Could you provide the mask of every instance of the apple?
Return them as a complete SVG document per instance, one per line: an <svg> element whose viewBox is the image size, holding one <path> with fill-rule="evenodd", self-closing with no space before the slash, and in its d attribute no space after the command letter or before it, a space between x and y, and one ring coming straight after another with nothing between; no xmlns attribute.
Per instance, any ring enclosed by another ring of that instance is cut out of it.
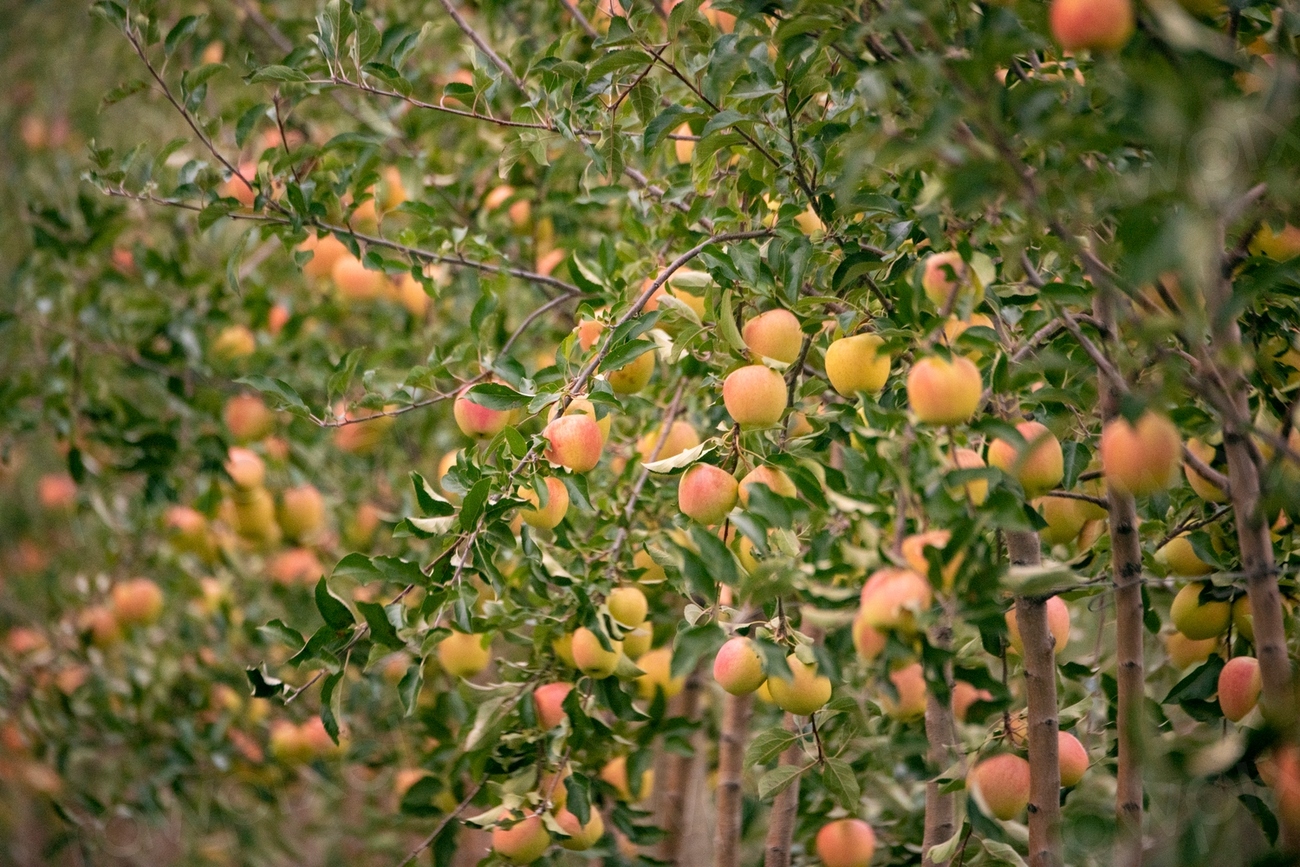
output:
<svg viewBox="0 0 1300 867"><path fill-rule="evenodd" d="M572 769L569 763L565 763L560 770L546 770L538 777L538 790L545 797L549 797L549 804L552 810L557 811L565 808L568 800L568 794L565 780L572 775Z"/></svg>
<svg viewBox="0 0 1300 867"><path fill-rule="evenodd" d="M1254 657L1238 656L1227 661L1219 675L1217 688L1219 703L1225 717L1234 722L1239 722L1256 707L1262 690L1262 678L1258 661Z"/></svg>
<svg viewBox="0 0 1300 867"><path fill-rule="evenodd" d="M1203 500L1213 503L1225 503L1228 499L1228 493L1212 483L1198 472L1189 464L1185 464L1183 469L1186 478L1193 491ZM1198 439L1192 438L1186 444L1188 451L1208 466L1227 475L1227 468L1222 461L1216 460L1218 450L1213 446Z"/></svg>
<svg viewBox="0 0 1300 867"><path fill-rule="evenodd" d="M713 666L713 675L716 682L727 692L733 695L746 695L758 689L767 679L762 656L758 648L751 639L741 636L735 636L723 644L716 654Z"/></svg>
<svg viewBox="0 0 1300 867"><path fill-rule="evenodd" d="M1294 834L1300 827L1300 748L1292 743L1284 743L1274 747L1271 755L1258 761L1258 768L1262 779L1273 789L1276 798L1278 818L1284 827Z"/></svg>
<svg viewBox="0 0 1300 867"><path fill-rule="evenodd" d="M390 282L389 287L391 300L402 306L414 320L423 320L427 313L430 302L430 297L421 281L409 272L405 272L394 282Z"/></svg>
<svg viewBox="0 0 1300 867"><path fill-rule="evenodd" d="M816 664L804 664L794 652L786 658L791 672L790 677L776 673L768 678L767 685L774 703L783 710L794 715L805 716L813 714L828 702L832 693L832 684L828 677L819 674Z"/></svg>
<svg viewBox="0 0 1300 867"><path fill-rule="evenodd" d="M968 448L958 448L953 453L949 463L952 469L957 470L982 469L987 466L984 461L976 451ZM979 506L983 504L987 497L989 484L988 479L978 479L963 483L964 495L972 505Z"/></svg>
<svg viewBox="0 0 1300 867"><path fill-rule="evenodd" d="M653 454L655 460L667 460L699 445L700 441L698 433L689 423L681 420L675 420L669 428L657 455L654 455L654 449L663 434L662 427L644 435L638 440L636 448L642 461L650 461Z"/></svg>
<svg viewBox="0 0 1300 867"><path fill-rule="evenodd" d="M277 719L271 723L269 737L269 751L271 756L278 761L287 765L300 765L311 761L313 752L311 745L307 742L298 726L289 720Z"/></svg>
<svg viewBox="0 0 1300 867"><path fill-rule="evenodd" d="M853 644L857 655L864 660L869 662L875 659L883 651L887 641L886 636L868 624L859 614L852 622L851 631Z"/></svg>
<svg viewBox="0 0 1300 867"><path fill-rule="evenodd" d="M1147 411L1133 425L1122 416L1105 423L1100 440L1100 452L1104 476L1108 484L1117 489L1136 496L1144 496L1169 488L1177 477L1181 462L1182 444L1177 428L1168 418Z"/></svg>
<svg viewBox="0 0 1300 867"><path fill-rule="evenodd" d="M609 372L606 378L611 388L616 394L625 395L634 394L640 391L648 384L654 373L656 356L655 350L651 349L644 352L626 364L616 370Z"/></svg>
<svg viewBox="0 0 1300 867"><path fill-rule="evenodd" d="M1204 663L1208 659L1209 655L1218 649L1220 642L1218 637L1196 640L1189 639L1180 632L1175 631L1164 635L1166 651L1170 664L1180 671L1189 667L1194 664L1198 665Z"/></svg>
<svg viewBox="0 0 1300 867"><path fill-rule="evenodd" d="M23 627L16 627L9 630L5 637L5 647L11 653L18 656L26 655L37 651L46 649L49 645L47 640L41 632L33 628Z"/></svg>
<svg viewBox="0 0 1300 867"><path fill-rule="evenodd" d="M260 396L252 394L240 394L230 397L223 408L223 420L234 441L242 443L261 439L272 432L275 422L275 416Z"/></svg>
<svg viewBox="0 0 1300 867"><path fill-rule="evenodd" d="M600 416L594 403L584 397L574 397L563 413L564 416L577 415L584 415L595 421L601 432L602 444L608 440L613 420L612 412L606 412L603 417ZM548 414L548 423L556 418L560 403L553 403Z"/></svg>
<svg viewBox="0 0 1300 867"><path fill-rule="evenodd" d="M692 160L695 147L695 142L693 138L679 138L674 140L674 153L678 164L689 164ZM694 135L688 123L683 123L674 132L677 136L687 137Z"/></svg>
<svg viewBox="0 0 1300 867"><path fill-rule="evenodd" d="M381 521L381 513L377 506L369 502L363 502L358 504L352 516L344 527L344 538L347 543L355 548L368 548L372 543Z"/></svg>
<svg viewBox="0 0 1300 867"><path fill-rule="evenodd" d="M325 572L315 552L308 548L289 548L275 554L266 564L266 572L272 580L283 585L301 584L313 585Z"/></svg>
<svg viewBox="0 0 1300 867"><path fill-rule="evenodd" d="M909 406L921 424L954 425L969 421L977 411L982 394L982 380L979 370L971 360L962 356L954 356L949 360L934 355L917 360L911 367L906 384Z"/></svg>
<svg viewBox="0 0 1300 867"><path fill-rule="evenodd" d="M70 475L63 473L46 473L39 478L37 484L37 499L43 509L52 512L70 512L75 509L77 494L77 485Z"/></svg>
<svg viewBox="0 0 1300 867"><path fill-rule="evenodd" d="M253 332L247 326L239 324L226 327L218 334L211 344L210 351L214 358L220 361L230 362L250 356L256 351L256 338Z"/></svg>
<svg viewBox="0 0 1300 867"><path fill-rule="evenodd" d="M875 395L883 389L890 373L891 356L880 350L885 341L876 334L864 333L837 339L830 344L825 353L825 372L832 386L841 396L852 398L861 392Z"/></svg>
<svg viewBox="0 0 1300 867"><path fill-rule="evenodd" d="M1043 424L1035 421L1025 421L1015 427L1025 442L1023 447L1000 438L993 440L988 447L988 464L997 467L1017 479L1029 497L1037 497L1055 488L1064 478L1064 457L1059 441Z"/></svg>
<svg viewBox="0 0 1300 867"><path fill-rule="evenodd" d="M619 756L606 763L599 773L599 778L613 787L622 800L630 801L635 797L640 800L647 801L652 797L654 786L654 772L652 768L645 769L642 773L638 790L635 794L631 791L627 767L627 756Z"/></svg>
<svg viewBox="0 0 1300 867"><path fill-rule="evenodd" d="M738 502L738 483L733 476L720 468L709 464L694 464L681 477L678 490L678 504L683 514L703 524L710 525L722 522Z"/></svg>
<svg viewBox="0 0 1300 867"><path fill-rule="evenodd" d="M1253 613L1248 595L1243 594L1237 597L1232 604L1232 614L1231 618L1232 624L1240 636L1253 643L1254 642ZM1284 596L1282 600L1283 613L1289 615L1293 607L1291 599Z"/></svg>
<svg viewBox="0 0 1300 867"><path fill-rule="evenodd" d="M453 414L456 422L462 433L472 438L485 439L495 436L511 423L513 416L513 411L491 409L474 401L473 395L469 394L469 387L465 387L457 396L453 405Z"/></svg>
<svg viewBox="0 0 1300 867"><path fill-rule="evenodd" d="M648 701L653 700L657 691L663 690L665 699L671 699L681 693L685 685L685 677L671 677L672 648L666 646L650 650L643 654L635 663L645 673L635 679L639 697Z"/></svg>
<svg viewBox="0 0 1300 867"><path fill-rule="evenodd" d="M537 687L534 691L533 698L539 722L544 729L549 730L559 725L567 716L563 708L564 701L573 688L572 684L565 682L554 682Z"/></svg>
<svg viewBox="0 0 1300 867"><path fill-rule="evenodd" d="M985 813L1000 820L1007 821L1017 818L1027 807L1030 799L1030 764L1023 758L1014 754L1002 753L982 760L971 769L967 782L972 795Z"/></svg>
<svg viewBox="0 0 1300 867"><path fill-rule="evenodd" d="M81 633L88 634L92 643L97 647L104 648L116 643L121 639L121 627L113 610L104 606L93 606L83 611L78 619L78 628Z"/></svg>
<svg viewBox="0 0 1300 867"><path fill-rule="evenodd" d="M1052 0L1049 15L1052 35L1066 52L1090 49L1104 51L1117 51L1127 43L1135 31L1135 14L1131 0Z"/></svg>
<svg viewBox="0 0 1300 867"><path fill-rule="evenodd" d="M282 330L292 317L291 311L285 304L276 302L268 311L266 327L269 334L273 337L278 337Z"/></svg>
<svg viewBox="0 0 1300 867"><path fill-rule="evenodd" d="M352 413L346 413L345 417L350 423L336 427L334 433L334 445L341 450L353 454L363 455L372 452L382 439L384 435L395 423L395 417L378 415L366 409L360 416L365 421L355 421L356 416ZM384 411L392 411L393 407L387 406Z"/></svg>
<svg viewBox="0 0 1300 867"><path fill-rule="evenodd" d="M739 501L742 507L748 508L750 495L749 490L752 485L761 484L769 488L771 492L787 498L793 498L798 496L797 488L787 474L778 468L765 465L761 465L752 470L739 482L738 491Z"/></svg>
<svg viewBox="0 0 1300 867"><path fill-rule="evenodd" d="M447 475L451 468L455 466L460 455L460 449L446 452L439 461L436 470L436 479L439 489L447 500L453 503L458 503L460 499L460 494L450 489L444 482Z"/></svg>
<svg viewBox="0 0 1300 867"><path fill-rule="evenodd" d="M300 736L306 749L310 751L310 759L317 759L335 757L343 753L346 745L341 732L340 741L337 745L327 732L321 719L317 716L313 716L302 723L299 727Z"/></svg>
<svg viewBox="0 0 1300 867"><path fill-rule="evenodd" d="M977 326L994 329L995 325L990 317L981 313L974 313L965 319L960 318L954 315L949 317L944 324L944 335L946 343L951 347L955 345L961 336L968 328ZM980 351L966 351L965 355L973 361L978 361L983 357Z"/></svg>
<svg viewBox="0 0 1300 867"><path fill-rule="evenodd" d="M783 377L774 370L763 365L750 365L733 370L726 378L723 385L723 400L727 410L735 422L744 427L764 427L775 425L783 416L787 403L787 386Z"/></svg>
<svg viewBox="0 0 1300 867"><path fill-rule="evenodd" d="M970 279L968 268L960 253L956 250L929 254L924 261L922 277L922 287L927 297L938 309L950 311L968 297L974 304L978 304L983 298L983 290L975 285Z"/></svg>
<svg viewBox="0 0 1300 867"><path fill-rule="evenodd" d="M577 473L585 473L596 467L600 460L604 442L600 428L592 418L586 415L564 415L548 423L542 434L549 444L544 453L547 460Z"/></svg>
<svg viewBox="0 0 1300 867"><path fill-rule="evenodd" d="M880 704L886 715L897 721L905 722L919 719L925 715L927 691L923 668L919 662L914 662L890 672L888 679L898 694L896 698L883 688L880 692Z"/></svg>
<svg viewBox="0 0 1300 867"><path fill-rule="evenodd" d="M494 211L498 209L514 196L515 192L515 188L508 184L499 184L488 192L483 201L483 206L486 211Z"/></svg>
<svg viewBox="0 0 1300 867"><path fill-rule="evenodd" d="M993 696L988 690L978 689L967 682L958 680L954 682L952 690L952 706L954 717L958 722L965 722L970 708L977 702L982 701L988 702L993 700Z"/></svg>
<svg viewBox="0 0 1300 867"><path fill-rule="evenodd" d="M1215 638L1227 629L1231 619L1232 607L1230 602L1222 600L1214 600L1201 604L1199 596L1206 585L1201 582L1192 582L1183 587L1175 597L1170 609L1170 617L1176 629L1190 640L1201 640Z"/></svg>
<svg viewBox="0 0 1300 867"><path fill-rule="evenodd" d="M882 631L893 629L909 635L916 630L915 615L929 608L933 601L933 591L928 580L914 570L886 566L870 576L861 591L859 617L867 626Z"/></svg>
<svg viewBox="0 0 1300 867"><path fill-rule="evenodd" d="M609 640L610 649L605 649L596 634L586 627L580 627L573 633L571 650L575 666L580 672L594 679L603 679L611 676L617 667L622 650L621 641Z"/></svg>
<svg viewBox="0 0 1300 867"><path fill-rule="evenodd" d="M1082 779L1090 764L1088 753L1076 736L1068 732L1058 732L1058 758L1060 782L1062 787L1071 788L1077 785Z"/></svg>
<svg viewBox="0 0 1300 867"><path fill-rule="evenodd" d="M247 490L236 489L233 493L234 528L240 536L250 541L269 545L279 542L282 533L275 518L275 507L274 498L263 488L259 487Z"/></svg>
<svg viewBox="0 0 1300 867"><path fill-rule="evenodd" d="M1189 533L1183 533L1168 542L1155 552L1155 560L1160 563L1173 575L1181 577L1201 577L1214 572L1215 568L1198 557L1188 537Z"/></svg>
<svg viewBox="0 0 1300 867"><path fill-rule="evenodd" d="M1038 532L1043 541L1050 546L1068 544L1076 539L1087 522L1087 518L1078 505L1088 505L1076 499L1054 496L1045 496L1033 501L1033 505L1048 524Z"/></svg>
<svg viewBox="0 0 1300 867"><path fill-rule="evenodd" d="M261 488L265 479L265 464L257 454L247 448L239 447L231 447L228 451L225 469L237 488L247 491Z"/></svg>
<svg viewBox="0 0 1300 867"><path fill-rule="evenodd" d="M321 236L309 236L297 249L312 252L314 256L302 266L305 274L312 278L318 279L330 276L336 263L344 256L351 255L347 246L332 234L328 234Z"/></svg>
<svg viewBox="0 0 1300 867"><path fill-rule="evenodd" d="M815 837L815 849L817 856L826 867L868 867L874 855L876 839L873 829L864 821L856 818L843 818L824 824Z"/></svg>
<svg viewBox="0 0 1300 867"><path fill-rule="evenodd" d="M600 320L583 318L578 324L576 330L579 346L583 352L590 351L596 343L606 327Z"/></svg>
<svg viewBox="0 0 1300 867"><path fill-rule="evenodd" d="M493 829L491 837L493 851L510 864L517 865L532 863L541 857L550 846L551 839L541 817L535 814L524 817L507 828L500 826Z"/></svg>
<svg viewBox="0 0 1300 867"><path fill-rule="evenodd" d="M667 576L663 567L655 561L648 551L641 549L633 554L632 566L634 570L641 570L641 574L636 579L639 584L646 585L653 585L660 584L667 580Z"/></svg>
<svg viewBox="0 0 1300 867"><path fill-rule="evenodd" d="M471 677L486 669L491 657L490 635L466 634L454 630L437 645L437 656L440 667L452 677Z"/></svg>
<svg viewBox="0 0 1300 867"><path fill-rule="evenodd" d="M644 592L637 587L624 585L611 590L607 598L607 607L614 620L622 626L629 628L635 628L645 622L648 612L648 603Z"/></svg>
<svg viewBox="0 0 1300 867"><path fill-rule="evenodd" d="M524 488L519 491L519 497L532 504L534 508L524 508L520 513L524 522L534 528L550 530L555 528L564 518L570 503L568 491L563 481L553 476L549 476L544 479L548 499L545 507L539 507L540 499L539 492L534 488Z"/></svg>
<svg viewBox="0 0 1300 867"><path fill-rule="evenodd" d="M595 809L590 809L588 822L585 826L580 823L576 815L564 808L560 808L554 815L556 822L568 836L559 840L559 845L569 851L583 851L589 849L604 835L605 827L601 813Z"/></svg>
<svg viewBox="0 0 1300 867"><path fill-rule="evenodd" d="M154 582L144 578L137 578L118 583L111 589L111 601L113 614L117 623L126 626L149 625L157 621L161 614L164 606L164 598L162 590Z"/></svg>
<svg viewBox="0 0 1300 867"><path fill-rule="evenodd" d="M1068 606L1059 596L1051 596L1046 603L1046 614L1049 631L1054 640L1054 652L1059 655L1069 643L1071 621ZM1006 612L1005 619L1010 647L1015 653L1023 655L1024 651L1023 643L1017 623L1016 610L1014 606Z"/></svg>
<svg viewBox="0 0 1300 867"><path fill-rule="evenodd" d="M318 533L325 524L325 507L324 500L318 489L308 483L282 491L278 518L280 526L285 535L294 540L309 539Z"/></svg>
<svg viewBox="0 0 1300 867"><path fill-rule="evenodd" d="M636 661L651 649L653 638L653 628L651 622L645 622L624 633L623 638L623 653L631 660Z"/></svg>
<svg viewBox="0 0 1300 867"><path fill-rule="evenodd" d="M331 277L340 300L347 303L362 303L375 301L383 294L386 287L387 277L382 271L371 270L357 257L348 252L338 259L331 270Z"/></svg>
<svg viewBox="0 0 1300 867"><path fill-rule="evenodd" d="M232 173L220 186L218 193L223 197L235 198L243 207L250 208L255 204L256 193L249 181L255 181L257 173L257 163L250 161L244 161L239 164L237 173Z"/></svg>
<svg viewBox="0 0 1300 867"><path fill-rule="evenodd" d="M925 553L928 548L934 548L941 551L947 546L951 538L951 533L944 529L936 529L908 536L903 540L900 551L908 566L922 576L929 576L930 566ZM943 589L949 592L952 588L955 578L964 560L964 553L958 553L949 561L941 564L941 576Z"/></svg>
<svg viewBox="0 0 1300 867"><path fill-rule="evenodd" d="M572 645L573 633L565 633L552 641L551 647L558 659L570 668L578 668L572 653Z"/></svg>
<svg viewBox="0 0 1300 867"><path fill-rule="evenodd" d="M1277 261L1287 261L1300 255L1300 229L1288 223L1280 231L1276 231L1267 223L1262 223L1249 244L1249 249L1252 254L1266 256Z"/></svg>
<svg viewBox="0 0 1300 867"><path fill-rule="evenodd" d="M799 320L789 310L773 309L756 315L745 323L741 332L744 343L756 356L769 358L788 364L797 360L802 347L803 336Z"/></svg>

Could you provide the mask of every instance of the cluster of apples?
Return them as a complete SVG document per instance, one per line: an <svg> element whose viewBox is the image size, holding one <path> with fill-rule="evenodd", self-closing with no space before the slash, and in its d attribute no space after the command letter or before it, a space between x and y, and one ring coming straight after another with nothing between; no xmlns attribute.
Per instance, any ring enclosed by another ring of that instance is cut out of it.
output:
<svg viewBox="0 0 1300 867"><path fill-rule="evenodd" d="M338 745L334 742L318 716L313 716L299 724L286 719L278 719L271 723L268 746L271 757L290 766L305 764L321 759L336 757L346 750L342 735Z"/></svg>
<svg viewBox="0 0 1300 867"><path fill-rule="evenodd" d="M92 644L99 647L107 647L121 640L125 631L131 628L148 626L158 621L164 609L165 599L161 588L152 580L145 578L134 578L118 582L111 588L107 604L91 606L82 611L78 619L78 625L81 632L89 637Z"/></svg>

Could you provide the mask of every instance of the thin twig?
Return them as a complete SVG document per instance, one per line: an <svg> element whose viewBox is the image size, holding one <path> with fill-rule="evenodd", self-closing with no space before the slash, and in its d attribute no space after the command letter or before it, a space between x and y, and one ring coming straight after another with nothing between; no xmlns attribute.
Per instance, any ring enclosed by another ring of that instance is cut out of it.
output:
<svg viewBox="0 0 1300 867"><path fill-rule="evenodd" d="M450 0L440 0L441 4L458 26L470 39L507 77L518 89L527 95L527 87L524 81L514 71L468 23L462 16Z"/></svg>
<svg viewBox="0 0 1300 867"><path fill-rule="evenodd" d="M480 780L473 785L465 797L452 812L445 816L433 830L397 867L405 867L412 862L425 850L429 847L450 823L454 820L467 808L483 786L485 780Z"/></svg>

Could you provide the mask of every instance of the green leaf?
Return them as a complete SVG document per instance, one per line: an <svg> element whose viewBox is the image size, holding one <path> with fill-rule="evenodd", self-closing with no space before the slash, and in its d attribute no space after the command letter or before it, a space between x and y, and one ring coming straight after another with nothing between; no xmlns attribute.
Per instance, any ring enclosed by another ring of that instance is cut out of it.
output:
<svg viewBox="0 0 1300 867"><path fill-rule="evenodd" d="M317 582L314 593L316 606L326 624L340 632L350 628L354 625L355 619L352 613L344 603L329 590L326 580L323 576Z"/></svg>
<svg viewBox="0 0 1300 867"><path fill-rule="evenodd" d="M725 634L716 622L711 621L680 629L674 639L671 672L672 677L685 676L694 670L700 659L712 654L722 645L726 638Z"/></svg>
<svg viewBox="0 0 1300 867"><path fill-rule="evenodd" d="M320 717L326 731L335 744L339 743L342 691L338 687L341 682L345 672L341 670L326 677L322 683L321 692L321 706Z"/></svg>
<svg viewBox="0 0 1300 867"><path fill-rule="evenodd" d="M423 660L418 660L410 666L398 685L398 692L406 717L411 716L417 706L419 695L423 682Z"/></svg>
<svg viewBox="0 0 1300 867"><path fill-rule="evenodd" d="M252 696L259 698L270 698L279 695L283 690L285 686L282 681L269 675L265 670L265 666L258 668L251 668L246 670L252 689Z"/></svg>
<svg viewBox="0 0 1300 867"><path fill-rule="evenodd" d="M327 381L327 400L332 403L335 397L344 394L348 391L357 367L364 353L364 348L358 347L346 353L336 366Z"/></svg>
<svg viewBox="0 0 1300 867"><path fill-rule="evenodd" d="M1184 677L1175 685L1161 702L1161 704L1179 704L1188 700L1207 700L1217 692L1219 675L1226 663L1218 654L1211 654L1206 662Z"/></svg>
<svg viewBox="0 0 1300 867"><path fill-rule="evenodd" d="M758 796L761 801L774 797L786 788L797 779L804 769L793 765L780 765L763 774L758 781Z"/></svg>
<svg viewBox="0 0 1300 867"><path fill-rule="evenodd" d="M747 355L748 349L735 323L735 317L732 302L732 290L726 290L722 294L718 319L718 323L722 335L733 349L743 357Z"/></svg>
<svg viewBox="0 0 1300 867"><path fill-rule="evenodd" d="M410 475L415 492L417 504L424 516L435 517L446 517L455 514L455 508L446 500L434 493L432 489L420 473L412 471Z"/></svg>
<svg viewBox="0 0 1300 867"><path fill-rule="evenodd" d="M704 138L717 131L734 125L748 119L741 113L734 110L726 110L712 117L706 124L701 133L701 138Z"/></svg>
<svg viewBox="0 0 1300 867"><path fill-rule="evenodd" d="M482 512L490 492L491 484L489 479L484 478L475 483L463 499L460 515L460 525L462 530L469 531L473 528Z"/></svg>
<svg viewBox="0 0 1300 867"><path fill-rule="evenodd" d="M368 624L371 639L377 643L393 649L401 649L406 646L404 641L399 638L393 624L389 620L389 613L383 605L374 602L356 601L356 605Z"/></svg>
<svg viewBox="0 0 1300 867"><path fill-rule="evenodd" d="M588 70L585 83L589 86L594 82L615 71L631 66L646 65L650 62L651 58L644 50L637 48L624 48L607 53L594 62Z"/></svg>
<svg viewBox="0 0 1300 867"><path fill-rule="evenodd" d="M643 136L643 152L648 156L664 137L678 128L682 124L698 115L677 104L670 106L647 124Z"/></svg>
<svg viewBox="0 0 1300 867"><path fill-rule="evenodd" d="M527 405L532 399L532 395L523 395L508 386L498 383L481 383L472 387L468 393L469 399L475 404L494 410L510 410Z"/></svg>
<svg viewBox="0 0 1300 867"><path fill-rule="evenodd" d="M656 346L654 342L647 340L630 340L611 351L601 362L598 370L603 371L618 370L624 366L647 352L654 350Z"/></svg>
<svg viewBox="0 0 1300 867"><path fill-rule="evenodd" d="M638 117L643 123L648 124L654 119L659 101L657 89L649 77L643 79L633 86L629 94L629 99Z"/></svg>
<svg viewBox="0 0 1300 867"><path fill-rule="evenodd" d="M205 19L207 15L190 15L182 18L168 33L164 41L164 54L171 57L179 43L194 33L200 23Z"/></svg>
<svg viewBox="0 0 1300 867"><path fill-rule="evenodd" d="M305 82L311 79L304 71L291 67L280 65L271 65L257 70L246 79L249 83L278 82Z"/></svg>
<svg viewBox="0 0 1300 867"><path fill-rule="evenodd" d="M107 93L102 99L100 105L101 109L115 104L147 88L147 83L140 79L132 79L117 86Z"/></svg>
<svg viewBox="0 0 1300 867"><path fill-rule="evenodd" d="M283 409L304 417L310 416L310 409L293 387L281 380L272 378L259 374L251 374L234 380L238 383L248 385L267 395L277 398L276 409Z"/></svg>
<svg viewBox="0 0 1300 867"><path fill-rule="evenodd" d="M744 754L744 765L749 766L764 765L777 757L797 741L797 735L783 728L772 727L762 730L752 739Z"/></svg>
<svg viewBox="0 0 1300 867"><path fill-rule="evenodd" d="M836 799L841 807L855 814L860 806L861 790L853 769L847 762L841 759L827 757L824 762L823 771L823 780L828 790Z"/></svg>
<svg viewBox="0 0 1300 867"><path fill-rule="evenodd" d="M282 620L277 618L258 628L258 631L272 640L277 641L296 650L304 646L305 640L299 632L285 624Z"/></svg>
<svg viewBox="0 0 1300 867"><path fill-rule="evenodd" d="M332 572L332 576L353 578L362 583L368 582L380 577L381 573L368 556L360 553L350 553L340 560Z"/></svg>

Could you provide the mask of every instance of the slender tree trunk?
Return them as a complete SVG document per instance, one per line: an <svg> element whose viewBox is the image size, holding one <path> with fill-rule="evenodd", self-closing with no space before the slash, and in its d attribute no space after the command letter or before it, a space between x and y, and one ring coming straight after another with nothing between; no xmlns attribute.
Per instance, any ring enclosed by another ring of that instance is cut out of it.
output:
<svg viewBox="0 0 1300 867"><path fill-rule="evenodd" d="M666 771L660 810L660 826L665 833L658 857L666 863L677 865L687 863L680 860L681 847L685 838L684 811L698 753L694 750L691 755L685 756L670 753L665 760ZM688 678L678 701L678 715L692 722L698 718L703 682L698 667Z"/></svg>
<svg viewBox="0 0 1300 867"><path fill-rule="evenodd" d="M951 690L953 683L951 662L944 665L944 677L948 690L947 701L940 701L932 690L928 692L925 716L926 735L929 742L928 758L932 775L926 786L925 817L922 850L922 867L942 867L950 861L934 861L929 854L931 848L947 841L959 830L956 824L956 793L941 793L937 775L948 768L958 755L958 743L953 713ZM942 649L950 649L952 642L951 614L946 605L944 613L931 635L931 644Z"/></svg>
<svg viewBox="0 0 1300 867"><path fill-rule="evenodd" d="M753 700L752 693L740 696L728 695L724 701L722 725L719 747L719 763L717 793L717 820L715 842L715 867L740 867L743 755L748 732Z"/></svg>
<svg viewBox="0 0 1300 867"><path fill-rule="evenodd" d="M1142 836L1143 790L1141 765L1145 695L1144 686L1144 609L1141 590L1142 556L1134 497L1108 486L1108 521L1112 544L1112 570L1116 609L1117 680L1117 729L1118 751L1116 813L1119 832L1114 855L1116 867L1140 867L1143 860ZM1103 422L1118 416L1121 395L1118 386L1103 374L1099 378ZM1095 311L1107 332L1114 334L1114 310L1104 295L1098 295Z"/></svg>
<svg viewBox="0 0 1300 867"><path fill-rule="evenodd" d="M794 826L799 800L800 782L797 776L790 785L776 796L771 811L764 852L764 867L789 867L791 860L791 850ZM779 765L799 766L803 760L803 749L797 741L781 754ZM785 727L792 732L798 732L798 723L793 715L785 714Z"/></svg>
<svg viewBox="0 0 1300 867"><path fill-rule="evenodd" d="M1029 867L1058 867L1062 864L1060 828L1060 775L1054 641L1047 623L1045 597L1018 597L1016 601L1016 617L1024 649L1023 659L1028 705L1027 731L1029 760L1031 771L1031 796L1029 806ZM1041 542L1035 532L1008 532L1007 537L1009 555L1012 565L1036 565L1041 562Z"/></svg>

